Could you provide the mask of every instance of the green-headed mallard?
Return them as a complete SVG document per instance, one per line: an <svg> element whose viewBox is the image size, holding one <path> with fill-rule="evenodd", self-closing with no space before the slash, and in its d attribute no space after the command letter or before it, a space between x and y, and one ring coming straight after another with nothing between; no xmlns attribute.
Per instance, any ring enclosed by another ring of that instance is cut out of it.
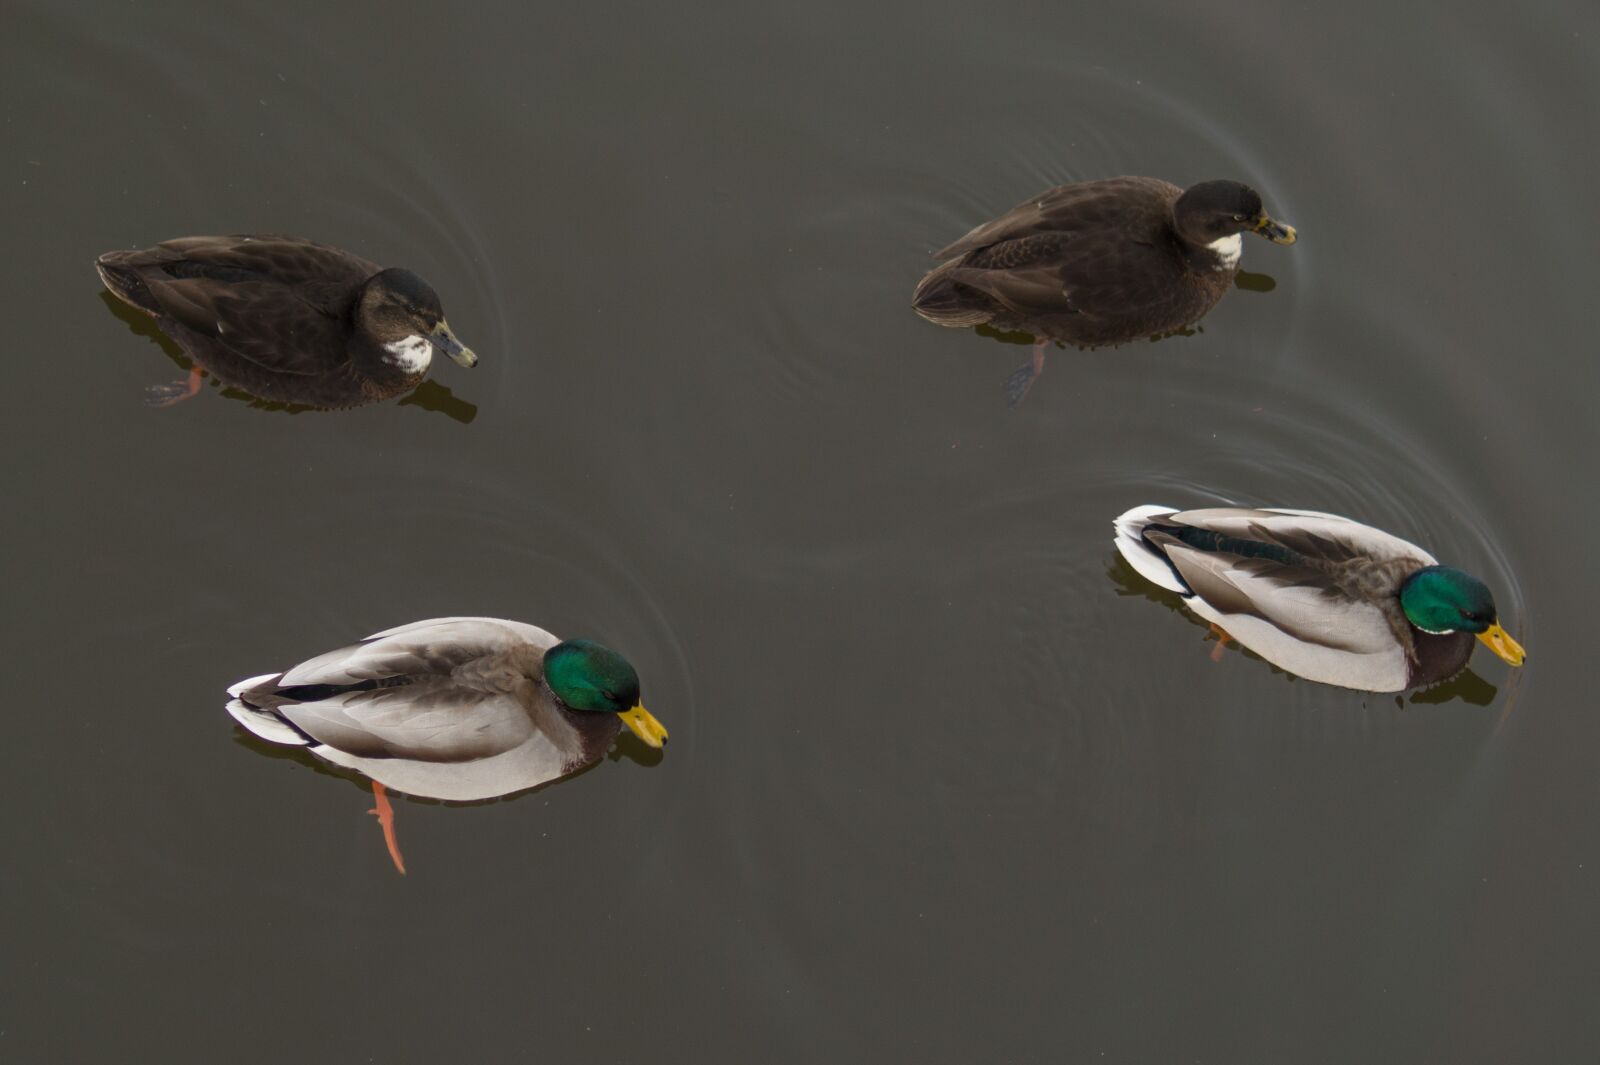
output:
<svg viewBox="0 0 1600 1065"><path fill-rule="evenodd" d="M1274 665L1307 679L1360 690L1390 692L1434 684L1453 677L1468 663L1476 637L1512 666L1522 665L1526 653L1499 623L1493 596L1482 581L1460 570L1444 566L1421 548L1387 533L1346 518L1305 510L1222 508L1181 511L1148 504L1130 510L1115 520L1116 548L1138 573L1159 586L1179 594L1187 607Z"/></svg>
<svg viewBox="0 0 1600 1065"><path fill-rule="evenodd" d="M543 629L520 622L482 617L429 619L377 633L356 644L320 655L284 671L247 679L229 687L228 712L252 734L273 742L304 747L315 755L368 776L385 813L384 785L415 796L457 801L481 800L510 794L560 778L600 760L625 725L648 746L662 748L668 732L642 705L637 672L619 653L585 640L561 641Z"/></svg>
<svg viewBox="0 0 1600 1065"><path fill-rule="evenodd" d="M1211 310L1232 284L1241 256L1243 232L1253 232L1283 245L1295 242L1295 229L1268 216L1255 189L1235 181L1206 181L1186 189L1149 177L1120 177L1063 185L1040 194L935 253L944 262L920 280L913 299L914 310L929 320L948 327L987 325L1026 331L1038 338L1030 374L1014 378L1009 387L1015 403L1042 367L1044 342L1057 341L1086 348L1118 344L1189 327Z"/></svg>
<svg viewBox="0 0 1600 1065"><path fill-rule="evenodd" d="M436 350L467 367L475 365L478 357L457 340L446 322L436 293L419 276L401 268L386 269L348 252L295 237L242 235L179 238L140 250L107 252L95 264L104 283L114 295L153 318L196 364L187 384L151 389L162 406L196 393L202 367L224 383L264 400L324 408L346 408L391 398L421 383Z"/></svg>

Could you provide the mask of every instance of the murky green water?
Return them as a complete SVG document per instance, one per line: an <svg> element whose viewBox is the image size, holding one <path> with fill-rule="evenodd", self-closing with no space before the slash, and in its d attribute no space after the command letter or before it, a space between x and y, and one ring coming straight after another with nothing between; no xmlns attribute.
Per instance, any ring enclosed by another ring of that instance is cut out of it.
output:
<svg viewBox="0 0 1600 1065"><path fill-rule="evenodd" d="M446 1062L1570 1062L1594 1056L1600 787L1591 662L1594 416L1596 14L1592 5L1187 4L433 5L58 5L14 0L0 52L5 305L11 346L7 415L6 937L0 1059ZM510 616L624 649L674 740L659 761L630 748L573 781L491 805L397 804L410 876L393 874L357 783L242 737L222 709L224 686L384 627L454 612ZM1213 664L1202 628L1147 593L1113 556L1110 519L1134 503L1220 500L1332 509L1410 537L1488 580L1530 663L1516 676L1481 650L1462 681L1419 698L1369 697L1292 680L1238 651ZM920 321L908 303L931 249L1053 183L1124 173L1250 180L1302 235L1294 248L1247 243L1252 289L1231 294L1194 335L1089 355L1060 351L1015 416L1000 389L1027 349ZM107 307L90 264L99 251L219 230L299 232L427 276L481 367L440 366L419 401L335 415L264 410L214 391L167 411L142 406L143 386L177 376L147 325Z"/></svg>

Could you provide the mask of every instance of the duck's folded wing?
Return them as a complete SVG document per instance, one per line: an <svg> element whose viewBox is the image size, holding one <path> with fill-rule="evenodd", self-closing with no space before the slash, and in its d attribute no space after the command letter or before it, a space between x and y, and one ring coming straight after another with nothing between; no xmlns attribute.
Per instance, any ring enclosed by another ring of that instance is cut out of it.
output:
<svg viewBox="0 0 1600 1065"><path fill-rule="evenodd" d="M953 263L941 271L944 278L983 293L1005 308L1022 315L1033 315L1049 313L1074 313L1081 309L1071 302L1071 294L1065 290L1057 270L1047 267L1004 269L979 268Z"/></svg>
<svg viewBox="0 0 1600 1065"><path fill-rule="evenodd" d="M1275 508L1207 508L1176 513L1167 520L1231 536L1262 541L1284 547L1304 557L1338 563L1362 556L1378 559L1414 559L1425 565L1435 565L1436 559L1416 545L1378 529L1340 516L1313 511Z"/></svg>
<svg viewBox="0 0 1600 1065"><path fill-rule="evenodd" d="M1216 623L1249 648L1285 670L1312 680L1366 690L1399 690L1407 686L1408 662L1388 619L1377 605L1350 597L1329 582L1321 571L1302 565L1221 550L1204 550L1189 546L1168 533L1151 528L1145 537L1165 554L1194 595L1185 601L1200 616Z"/></svg>
<svg viewBox="0 0 1600 1065"><path fill-rule="evenodd" d="M1178 262L1152 245L1140 243L1121 231L1074 234L1044 234L1007 241L980 249L968 258L944 268L949 279L978 290L1019 314L1078 313L1093 317L1129 315L1170 302L1181 279Z"/></svg>
<svg viewBox="0 0 1600 1065"><path fill-rule="evenodd" d="M1159 180L1140 178L1117 178L1099 181L1064 185L1034 197L995 219L977 226L960 239L934 253L936 259L949 260L987 246L1040 234L1119 225L1141 218L1165 218L1171 201L1181 191Z"/></svg>
<svg viewBox="0 0 1600 1065"><path fill-rule="evenodd" d="M305 301L299 293L275 281L256 280L223 282L207 278L173 278L146 275L143 281L164 315L184 326L202 343L213 344L274 373L309 375L323 374L345 361L345 323ZM175 338L187 347L190 338L180 334Z"/></svg>
<svg viewBox="0 0 1600 1065"><path fill-rule="evenodd" d="M271 281L298 289L311 304L333 314L341 308L332 304L347 297L352 290L382 269L375 263L340 249L285 235L192 236L169 241L141 251L124 253L126 265L154 266L172 277L203 276L223 280Z"/></svg>
<svg viewBox="0 0 1600 1065"><path fill-rule="evenodd" d="M511 693L485 693L441 682L425 682L368 690L339 692L315 701L280 704L274 711L313 740L356 758L395 758L429 762L467 762L493 757L527 744L536 730L527 708Z"/></svg>
<svg viewBox="0 0 1600 1065"><path fill-rule="evenodd" d="M442 695L438 701L395 702L405 687L361 693L365 698L343 698L340 705L303 705L279 711L304 723L296 726L321 733L312 749L320 757L355 770L391 788L413 795L455 801L472 801L507 795L557 779L594 760L573 736L566 745L538 726L511 696L494 696L469 704Z"/></svg>
<svg viewBox="0 0 1600 1065"><path fill-rule="evenodd" d="M479 616L453 616L419 621L381 631L366 637L367 641L404 636L414 636L431 640L452 640L464 643L480 643L485 646L500 649L507 639L516 639L544 650L553 646L561 640L543 628L514 620Z"/></svg>
<svg viewBox="0 0 1600 1065"><path fill-rule="evenodd" d="M464 662L529 646L543 652L560 641L544 629L518 622L486 617L450 617L424 620L376 633L359 643L321 655L293 667L277 682L281 687L322 684L345 685L400 676L446 676Z"/></svg>
<svg viewBox="0 0 1600 1065"><path fill-rule="evenodd" d="M349 303L366 279L379 271L378 265L342 250L287 236L203 236L177 239L145 249L108 253L101 261L137 275L161 314L187 329L174 337L193 355L204 357L209 352L192 349L217 347L275 373L322 374L343 362Z"/></svg>

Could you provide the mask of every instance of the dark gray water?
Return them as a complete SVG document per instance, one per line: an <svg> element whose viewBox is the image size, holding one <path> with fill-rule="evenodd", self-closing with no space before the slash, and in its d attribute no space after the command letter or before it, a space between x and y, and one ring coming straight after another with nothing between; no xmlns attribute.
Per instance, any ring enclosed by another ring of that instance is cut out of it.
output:
<svg viewBox="0 0 1600 1065"><path fill-rule="evenodd" d="M0 1057L7 1061L447 1062L1575 1062L1596 1056L1600 885L1600 721L1593 704L1595 372L1597 30L1594 4L1090 4L520 5L10 4L0 54L5 309L8 323L4 951ZM222 708L225 685L397 623L454 612L510 616L623 649L673 742L659 761L630 746L580 777L507 801L466 807L396 802L410 876L394 875L357 783L242 737ZM1134 503L1220 500L1333 510L1387 528L1486 578L1530 662L1515 674L1480 649L1468 676L1416 699L1361 695L1293 680L1237 650L1212 663L1203 628L1149 594L1113 556L1110 519ZM907 306L930 250L1050 184L1123 173L1250 180L1302 235L1293 249L1248 241L1243 267L1270 278L1229 296L1194 335L1089 355L1058 351L1019 413L1007 414L1001 386L1027 348L923 323ZM97 253L189 233L299 232L428 277L481 367L438 366L420 401L334 415L263 410L214 390L168 411L142 406L143 387L180 376L146 324L107 305L90 264Z"/></svg>

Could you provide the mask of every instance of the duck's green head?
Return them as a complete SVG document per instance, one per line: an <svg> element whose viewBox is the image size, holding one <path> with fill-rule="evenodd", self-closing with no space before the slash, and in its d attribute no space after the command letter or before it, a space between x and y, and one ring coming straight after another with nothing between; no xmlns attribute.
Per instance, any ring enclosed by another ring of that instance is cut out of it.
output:
<svg viewBox="0 0 1600 1065"><path fill-rule="evenodd" d="M1454 568L1442 566L1429 566L1414 572L1402 585L1400 592L1401 605L1408 620L1421 631L1436 634L1462 632L1472 632L1497 655L1513 666L1521 666L1525 657L1524 649L1498 624L1496 606L1488 587L1474 576Z"/></svg>
<svg viewBox="0 0 1600 1065"><path fill-rule="evenodd" d="M544 656L545 680L563 704L575 711L618 714L633 733L651 747L661 748L668 737L667 731L642 705L639 679L633 666L620 654L589 640L569 640L552 647Z"/></svg>

